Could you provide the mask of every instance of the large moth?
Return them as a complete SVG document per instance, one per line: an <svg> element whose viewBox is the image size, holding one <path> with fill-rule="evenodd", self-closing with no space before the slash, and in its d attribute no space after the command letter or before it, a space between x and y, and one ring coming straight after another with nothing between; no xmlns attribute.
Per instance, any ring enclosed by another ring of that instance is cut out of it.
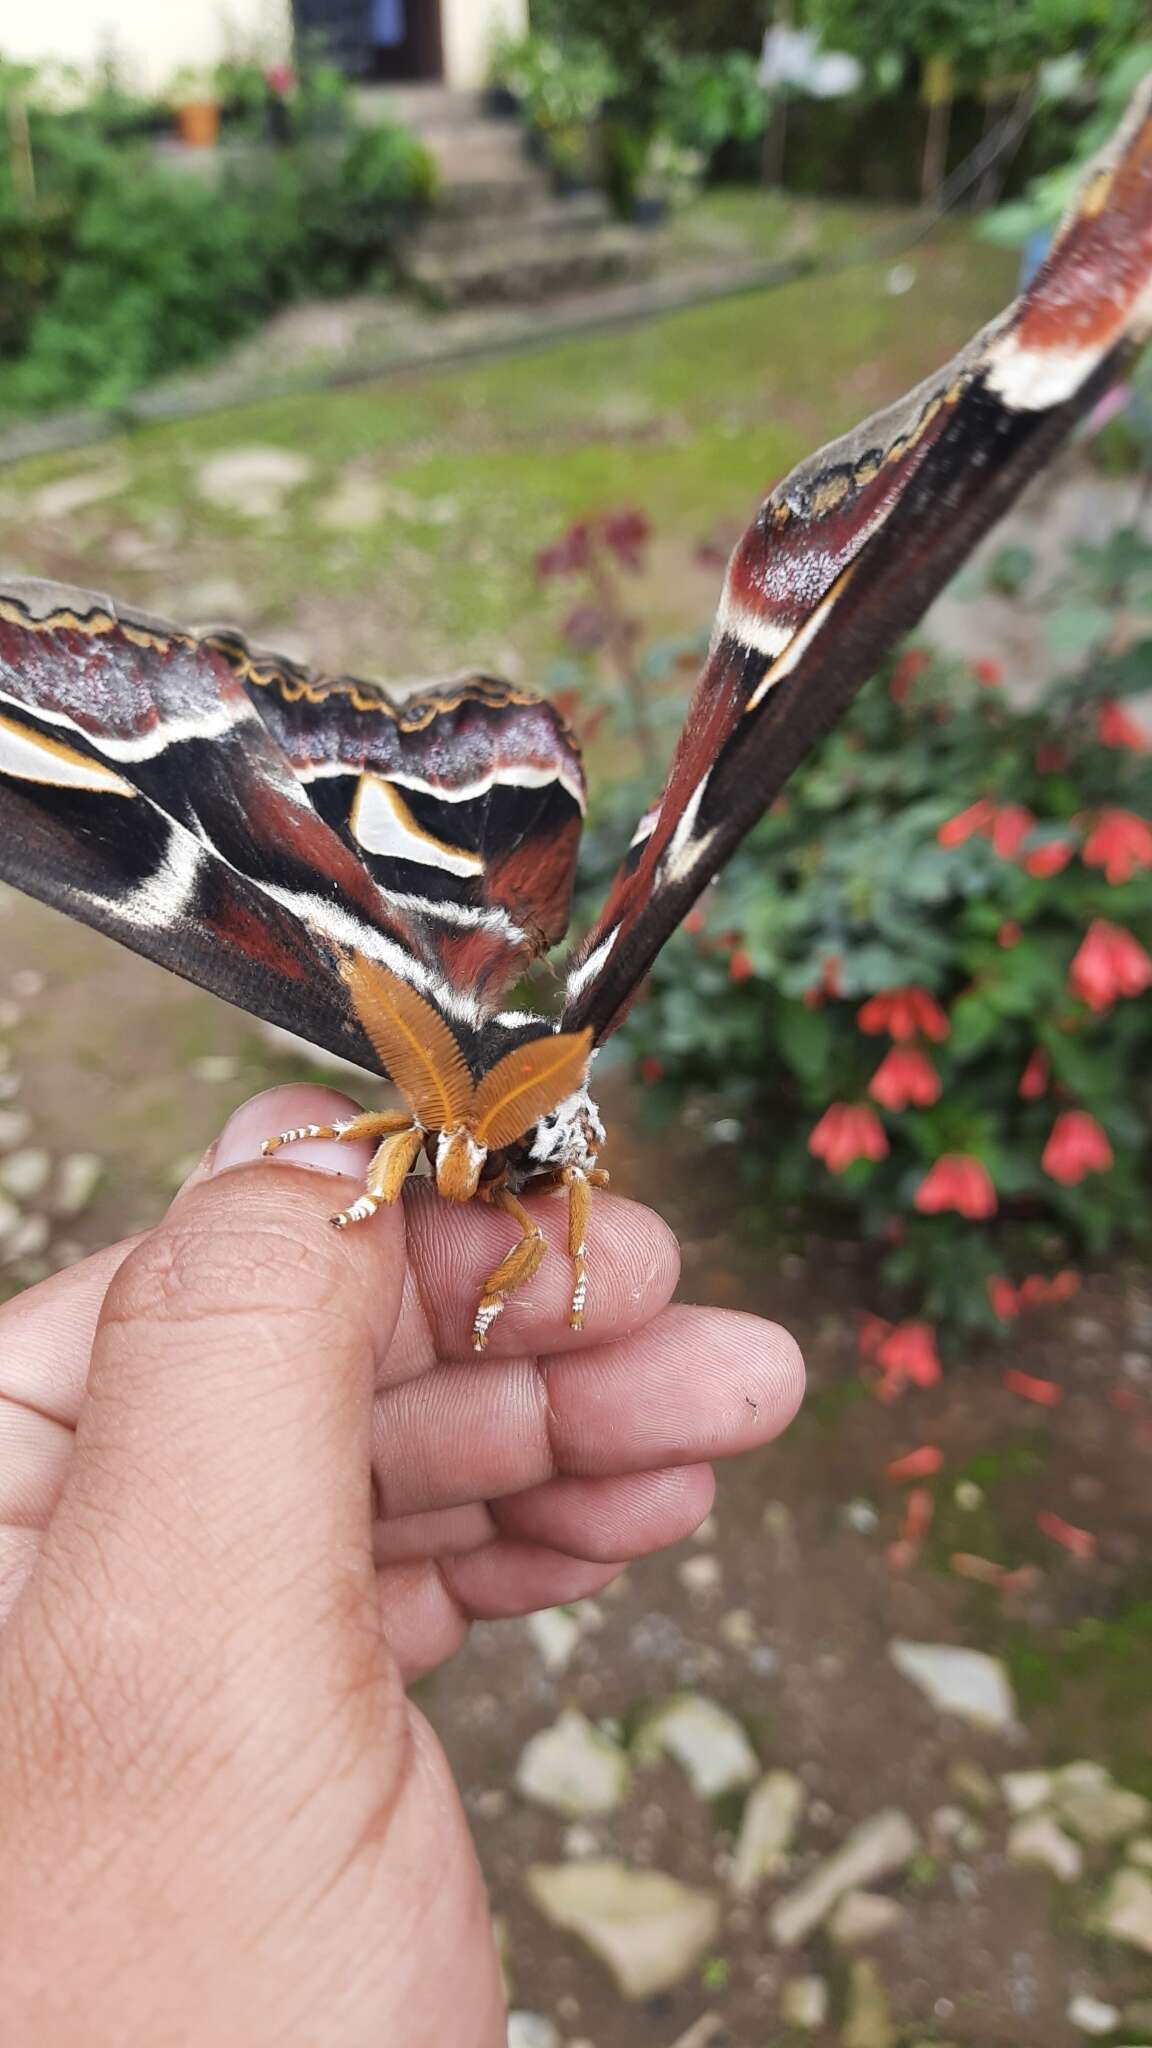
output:
<svg viewBox="0 0 1152 2048"><path fill-rule="evenodd" d="M396 1199L422 1156L447 1201L485 1200L506 1214L521 1235L486 1285L473 1322L477 1350L512 1292L537 1271L545 1244L522 1193L557 1186L568 1191L575 1327L585 1306L585 1227L604 1131L587 1084L595 1052L620 1021L658 950L800 761L983 535L1130 361L1152 326L1152 90L1146 88L1089 176L1042 269L1023 295L935 377L796 469L763 503L729 563L710 648L661 797L641 821L597 925L570 959L558 1017L501 1008L523 967L564 935L584 805L580 753L555 709L539 696L472 674L396 702L382 688L256 652L235 632L188 633L82 590L18 579L0 584L0 876L250 1011L392 1080L404 1109L358 1116L326 1134L377 1144L362 1193L334 1222L344 1228ZM269 1151L322 1131L269 1134Z"/></svg>

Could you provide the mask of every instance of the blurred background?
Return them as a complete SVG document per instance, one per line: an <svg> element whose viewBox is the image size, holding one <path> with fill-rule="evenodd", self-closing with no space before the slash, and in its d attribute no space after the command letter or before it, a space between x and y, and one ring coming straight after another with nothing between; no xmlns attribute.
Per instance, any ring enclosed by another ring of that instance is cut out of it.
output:
<svg viewBox="0 0 1152 2048"><path fill-rule="evenodd" d="M684 1294L776 1316L802 1340L813 1391L787 1443L725 1474L715 1513L693 1543L573 1609L489 1627L421 1695L459 1770L505 1941L518 2048L1045 2048L1152 2043L1152 1285L1148 1282L1152 914L1152 408L1140 371L1099 410L795 781L662 957L603 1078L616 1186L657 1203L685 1242ZM469 664L551 689L585 741L593 791L580 914L589 918L669 753L706 637L726 552L760 497L798 458L940 365L1035 269L1080 171L1152 64L1152 24L1133 0L609 0L0 0L0 571L72 580L193 625L233 621L266 647L403 686ZM307 1060L233 1011L13 894L0 891L0 1298L152 1217L234 1104Z"/></svg>

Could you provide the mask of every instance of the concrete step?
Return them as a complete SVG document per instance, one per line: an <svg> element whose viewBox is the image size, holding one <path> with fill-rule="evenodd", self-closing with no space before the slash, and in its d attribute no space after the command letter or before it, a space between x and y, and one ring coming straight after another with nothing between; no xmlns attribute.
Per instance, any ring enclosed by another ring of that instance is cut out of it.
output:
<svg viewBox="0 0 1152 2048"><path fill-rule="evenodd" d="M654 256L651 238L642 231L616 224L572 229L562 234L550 230L521 237L507 234L485 238L447 254L418 246L410 252L405 268L410 279L432 299L446 307L483 303L533 303L560 295L598 287L645 275Z"/></svg>
<svg viewBox="0 0 1152 2048"><path fill-rule="evenodd" d="M479 240L501 239L511 246L521 246L526 239L535 244L553 234L565 240L574 234L608 225L611 217L606 198L596 191L560 197L529 187L522 192L506 187L503 198L512 190L516 204L508 206L439 207L420 224L419 247L430 255L453 255L458 252L468 253Z"/></svg>

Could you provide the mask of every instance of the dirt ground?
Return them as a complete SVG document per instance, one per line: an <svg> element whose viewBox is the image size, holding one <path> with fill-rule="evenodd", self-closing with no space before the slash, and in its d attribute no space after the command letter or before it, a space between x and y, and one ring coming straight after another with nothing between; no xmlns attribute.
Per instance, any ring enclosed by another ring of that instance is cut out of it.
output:
<svg viewBox="0 0 1152 2048"><path fill-rule="evenodd" d="M507 1939L514 2004L558 2029L522 2037L588 2048L673 2048L684 2036L718 2048L778 2048L799 2038L779 2021L785 1982L815 1972L830 1992L828 2023L805 2038L857 2048L946 2041L958 2048L1069 2048L1084 2037L1066 2015L1078 1994L1131 2019L1105 2036L1116 2043L1151 2039L1152 1959L1092 1930L1117 1845L1090 1847L1077 1885L1011 1862L998 1774L1089 1757L1110 1767L1120 1784L1152 1792L1152 1564L1148 1545L1152 1442L1152 1291L1138 1275L1093 1277L1073 1307L1038 1315L1010 1356L973 1356L938 1389L882 1407L857 1376L853 1310L862 1288L851 1246L750 1243L722 1149L640 1131L624 1080L608 1090L615 1184L661 1208L684 1242L683 1296L753 1309L786 1323L802 1341L810 1372L810 1400L785 1442L724 1472L716 1509L700 1540L644 1566L581 1610L564 1668L550 1667L529 1624L488 1625L421 1696L457 1767ZM36 1146L99 1153L105 1177L90 1209L69 1227L68 1256L146 1223L237 1100L293 1071L237 1013L10 893L0 896L0 989L9 1101L27 1109ZM787 1870L745 1899L727 1893L740 1797L702 1798L670 1759L637 1768L624 1803L579 1825L518 1795L513 1781L524 1744L573 1706L626 1747L655 1704L682 1693L711 1700L735 1716L764 1767L797 1773L808 1799ZM594 1855L661 1870L723 1901L709 1950L659 1995L630 2003L573 1935L550 1926L525 1893L526 1869ZM910 1817L921 1846L885 1887L903 1910L869 1951L884 2005L876 2025L859 2015L861 1954L838 1949L821 1926L797 1952L782 1950L768 1932L769 1909L857 1824L890 1807ZM1017 1725L990 1733L938 1712L890 1661L893 1639L968 1645L998 1657L1016 1689ZM942 1448L934 1521L914 1562L898 1571L889 1562L908 1491L883 1476L892 1458L926 1442ZM957 1575L950 1561L960 1551L1036 1571L1008 1596ZM1096 1536L1096 1557L1078 1561L1042 1536L1034 1517L1053 1510ZM999 1383L1006 1362L1059 1384L1065 1398L1051 1410L1024 1404ZM717 2030L687 2031L709 2013Z"/></svg>

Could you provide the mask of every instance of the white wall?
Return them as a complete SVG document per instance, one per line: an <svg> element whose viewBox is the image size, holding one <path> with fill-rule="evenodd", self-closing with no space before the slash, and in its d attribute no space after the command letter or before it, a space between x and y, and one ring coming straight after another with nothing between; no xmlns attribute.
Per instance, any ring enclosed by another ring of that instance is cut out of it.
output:
<svg viewBox="0 0 1152 2048"><path fill-rule="evenodd" d="M461 90L476 89L485 83L492 46L498 34L524 35L528 27L528 0L441 0L445 77L448 84ZM0 13L16 1L0 0Z"/></svg>
<svg viewBox="0 0 1152 2048"><path fill-rule="evenodd" d="M286 60L291 50L291 0L0 0L0 56L18 62L53 61L90 70L113 50L127 85L147 91L162 91L178 69L187 66L210 66L224 57L252 58L264 63ZM467 13L479 0L456 0Z"/></svg>

